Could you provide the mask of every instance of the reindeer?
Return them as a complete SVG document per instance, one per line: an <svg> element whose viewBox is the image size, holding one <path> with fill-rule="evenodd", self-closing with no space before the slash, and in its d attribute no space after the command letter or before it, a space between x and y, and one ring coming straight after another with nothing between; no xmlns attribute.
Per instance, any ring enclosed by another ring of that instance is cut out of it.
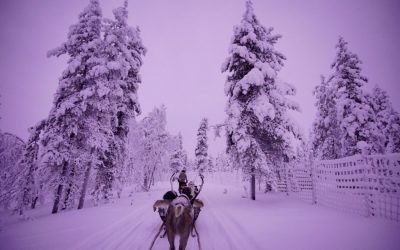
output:
<svg viewBox="0 0 400 250"><path fill-rule="evenodd" d="M176 235L180 235L179 250L185 250L188 240L190 234L193 233L194 226L201 207L203 207L203 203L199 200L196 199L201 190L204 183L204 177L200 175L202 182L199 193L198 191L195 196L190 199L190 195L184 192L171 202L168 208L167 213L165 220L166 231L168 240L170 245L170 250L175 250L175 239Z"/></svg>
<svg viewBox="0 0 400 250"><path fill-rule="evenodd" d="M175 250L175 236L178 234L180 237L179 250L185 250L187 243L194 221L192 210L192 206L189 199L186 195L180 195L169 205L165 221L167 237L170 245L170 250Z"/></svg>
<svg viewBox="0 0 400 250"><path fill-rule="evenodd" d="M191 205L190 201L186 195L181 195L171 203L168 209L165 221L167 237L170 245L170 249L173 250L175 249L175 239L176 235L180 236L179 250L185 250L189 236L192 231L192 235L194 238L193 232L195 224L196 219L194 210L197 208L199 209L203 207L203 203L199 200L194 201Z"/></svg>

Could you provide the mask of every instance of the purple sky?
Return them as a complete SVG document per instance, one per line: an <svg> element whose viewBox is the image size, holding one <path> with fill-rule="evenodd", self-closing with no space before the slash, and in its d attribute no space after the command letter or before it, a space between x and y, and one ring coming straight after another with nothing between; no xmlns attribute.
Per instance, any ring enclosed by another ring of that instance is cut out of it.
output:
<svg viewBox="0 0 400 250"><path fill-rule="evenodd" d="M186 150L193 156L197 130L202 117L208 117L211 124L223 122L225 118L224 110L226 99L223 92L225 76L220 73L220 66L226 57L230 39L233 33L233 26L240 23L245 1L217 0L188 1L184 0L129 0L129 23L140 26L144 44L148 50L141 73L143 82L139 90L139 98L145 116L155 106L165 104L167 108L168 129L172 133L182 132ZM305 1L278 1L254 0L255 13L264 26L271 26L283 37L276 46L288 59L279 77L297 86L297 96L293 98L300 103L303 113L293 116L307 133L315 116L313 88L319 82L321 74L328 75L335 53L334 47L340 34L349 42L349 48L363 60L363 74L369 78L368 91L376 84L389 92L396 110L400 111L399 87L397 77L400 71L400 27L400 1L379 0ZM27 128L48 115L61 73L65 67L66 57L46 59L46 52L65 41L69 26L77 21L78 15L89 1L75 0L62 1L46 0L37 1L1 0L0 5L0 117L0 129L4 132L11 132L26 140L28 135ZM111 10L124 1L101 0L104 17L111 17ZM210 131L210 152L215 153L224 149L224 139L214 140Z"/></svg>

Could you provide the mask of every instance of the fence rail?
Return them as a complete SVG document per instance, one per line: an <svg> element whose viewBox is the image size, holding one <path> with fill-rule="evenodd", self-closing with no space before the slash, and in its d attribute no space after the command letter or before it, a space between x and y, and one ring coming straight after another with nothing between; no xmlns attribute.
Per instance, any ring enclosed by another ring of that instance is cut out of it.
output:
<svg viewBox="0 0 400 250"><path fill-rule="evenodd" d="M395 221L400 222L400 154L390 154L386 155L374 155L370 156L358 155L335 160L316 161L311 166L302 168L294 168L288 167L284 169L279 173L278 190L300 198L306 201L319 204L340 210L354 213L369 217L370 216L380 217Z"/></svg>

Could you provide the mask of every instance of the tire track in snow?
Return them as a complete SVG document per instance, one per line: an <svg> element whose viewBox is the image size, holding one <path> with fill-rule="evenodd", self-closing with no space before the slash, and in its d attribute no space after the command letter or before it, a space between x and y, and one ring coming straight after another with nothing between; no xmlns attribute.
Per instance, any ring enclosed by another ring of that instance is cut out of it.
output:
<svg viewBox="0 0 400 250"><path fill-rule="evenodd" d="M224 217L227 219L223 221L227 222L230 226L231 230L235 231L236 234L242 236L242 239L245 239L247 243L247 248L252 249L266 249L264 248L259 246L253 238L253 236L252 235L248 233L248 231L244 229L242 225L228 212L224 212L226 213L221 213L223 218Z"/></svg>
<svg viewBox="0 0 400 250"><path fill-rule="evenodd" d="M187 249L199 249L198 239L201 235L201 247L206 250L217 249L263 249L256 244L252 235L247 232L240 223L224 205L223 201L223 197L218 196L214 193L207 193L206 197L201 198L205 201L205 206L202 211L196 224L199 236L196 238L190 237L188 243ZM135 209L119 220L99 231L92 234L84 241L74 246L73 249L89 250L93 249L148 249L152 241L160 226L161 221L157 214L152 212L150 201ZM157 238L152 249L167 249L169 246L167 238ZM177 237L175 242L179 245L179 237Z"/></svg>
<svg viewBox="0 0 400 250"><path fill-rule="evenodd" d="M116 230L114 234L110 234L107 238L103 240L103 244L102 249L120 249L121 245L125 244L132 234L134 232L144 223L144 220L141 220L135 223L127 223L124 227L120 227Z"/></svg>
<svg viewBox="0 0 400 250"><path fill-rule="evenodd" d="M161 234L165 231L161 230L160 232L158 227L155 233L154 231L153 238L154 242L152 242L152 243L148 249L150 250L163 249L169 248L169 244L168 240L167 235L163 238L160 238L160 234ZM196 228L194 228L195 233L197 237L192 237L190 234L187 244L186 249L190 249L191 250L197 249L202 250L200 239L200 235ZM178 248L179 246L179 236L175 236L175 247ZM145 248L141 248L139 249L143 249Z"/></svg>
<svg viewBox="0 0 400 250"><path fill-rule="evenodd" d="M114 245L113 245L107 249L146 249L147 245L150 240L153 233L159 226L160 221L152 221L142 215L142 218L138 225L133 226L123 235L116 240L114 240Z"/></svg>
<svg viewBox="0 0 400 250"><path fill-rule="evenodd" d="M149 249L152 250L156 241L160 236L162 232L164 227L164 223L162 223L159 229L151 242Z"/></svg>
<svg viewBox="0 0 400 250"><path fill-rule="evenodd" d="M221 222L215 214L215 213L211 211L210 207L207 207L207 213L205 210L204 212L202 221L198 223L198 229L202 235L203 243L203 249L236 249L236 244L234 244L234 239L230 235L226 233L226 228L224 228Z"/></svg>
<svg viewBox="0 0 400 250"><path fill-rule="evenodd" d="M112 242L115 242L116 238L121 238L125 236L127 229L132 229L128 232L130 232L138 227L144 220L143 216L138 216L140 212L150 208L147 204L132 211L132 212L106 227L101 230L94 233L87 238L83 241L71 248L75 250L102 249L108 249L103 247L104 245L108 245ZM141 220L137 221L138 217ZM120 234L120 236L117 235Z"/></svg>
<svg viewBox="0 0 400 250"><path fill-rule="evenodd" d="M212 195L205 198L206 204L204 212L209 212L202 215L205 217L208 215L211 216L203 222L214 224L218 230L211 229L214 228L207 225L205 229L209 228L213 231L213 235L209 235L214 243L217 243L217 245L205 247L205 249L209 249L213 248L217 249L221 248L221 245L224 241L225 249L227 244L230 249L264 249L257 245L253 239L253 238L231 214L225 209L221 209L217 206L220 202L213 199L218 197L212 197ZM219 238L219 242L215 242L215 238ZM200 229L202 235L204 230Z"/></svg>

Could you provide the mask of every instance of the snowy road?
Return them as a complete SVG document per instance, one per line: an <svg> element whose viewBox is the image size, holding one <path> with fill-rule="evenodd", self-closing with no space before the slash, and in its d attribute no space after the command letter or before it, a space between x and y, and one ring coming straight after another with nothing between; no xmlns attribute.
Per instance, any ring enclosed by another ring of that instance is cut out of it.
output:
<svg viewBox="0 0 400 250"><path fill-rule="evenodd" d="M86 239L70 248L76 250L95 249L148 249L152 241L159 230L161 221L157 213L152 212L151 208L154 200L149 200L145 202L141 202L141 206L136 208L121 219L88 237ZM254 239L242 228L237 220L229 213L224 212L226 209L223 202L217 202L222 198L209 190L205 189L202 199L208 207L202 211L197 226L200 237L199 241L202 249L262 249L262 247L256 245ZM167 239L158 237L154 244L153 249L168 249L168 243ZM188 244L188 249L199 249L198 239L195 237L190 237ZM159 196L160 198L165 189L161 189L162 191ZM179 245L177 238L175 246ZM215 204L210 206L207 204Z"/></svg>
<svg viewBox="0 0 400 250"><path fill-rule="evenodd" d="M293 199L282 194L259 194L257 202L242 198L240 189L229 187L225 195L223 186L209 184L205 186L200 198L204 200L205 206L198 219L197 228L200 235L200 242L203 250L214 249L269 249L273 250L286 249L342 249L383 249L400 249L400 224L374 219L369 219L339 212ZM49 210L37 211L32 216L33 220L7 224L3 218L3 227L0 233L0 249L77 249L148 249L161 224L158 214L152 211L152 205L155 200L160 198L169 185L165 184L157 187L149 193L137 193L132 197L120 199L116 203L53 215L48 214ZM168 242L166 238L158 238L155 243L153 249L168 249ZM188 249L198 249L197 238L189 237Z"/></svg>

